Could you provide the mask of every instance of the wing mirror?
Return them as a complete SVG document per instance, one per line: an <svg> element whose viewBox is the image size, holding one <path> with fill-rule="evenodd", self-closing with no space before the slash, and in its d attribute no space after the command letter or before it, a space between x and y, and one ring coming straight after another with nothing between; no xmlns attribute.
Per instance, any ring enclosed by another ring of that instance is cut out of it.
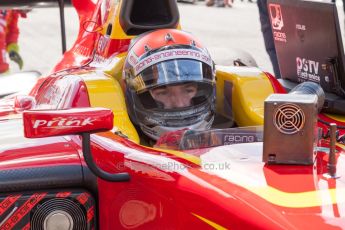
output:
<svg viewBox="0 0 345 230"><path fill-rule="evenodd" d="M94 133L113 129L113 114L111 110L102 108L73 108L75 109L59 110L35 110L23 111L24 136L28 138L38 138L63 135L81 135L82 139L82 145L83 155L86 163L92 172L97 176L105 180L114 182L117 181L128 181L130 178L128 173L122 173L112 174L104 171L95 164L92 157L90 145L90 133Z"/></svg>
<svg viewBox="0 0 345 230"><path fill-rule="evenodd" d="M77 108L79 109L56 110L31 110L23 112L24 126L24 133L26 138L36 138L52 136L67 135L85 133L93 133L103 131L111 130L113 126L113 115L112 110L100 108Z"/></svg>

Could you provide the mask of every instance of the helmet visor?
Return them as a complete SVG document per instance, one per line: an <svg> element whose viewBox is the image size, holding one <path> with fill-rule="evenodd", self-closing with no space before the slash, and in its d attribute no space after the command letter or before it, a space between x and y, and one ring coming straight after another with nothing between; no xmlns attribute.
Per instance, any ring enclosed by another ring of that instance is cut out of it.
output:
<svg viewBox="0 0 345 230"><path fill-rule="evenodd" d="M209 65L203 62L198 61L189 59L174 59L158 63L147 68L140 73L133 79L131 80L130 85L137 93L141 93L153 88L159 87L164 85L177 84L185 82L207 82L212 84L214 80L213 75L213 68Z"/></svg>

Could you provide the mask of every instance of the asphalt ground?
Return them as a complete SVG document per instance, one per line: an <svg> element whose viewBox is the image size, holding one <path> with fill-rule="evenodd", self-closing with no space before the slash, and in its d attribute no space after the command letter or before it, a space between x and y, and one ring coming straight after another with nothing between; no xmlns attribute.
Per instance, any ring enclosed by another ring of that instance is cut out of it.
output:
<svg viewBox="0 0 345 230"><path fill-rule="evenodd" d="M209 50L216 63L225 63L230 59L234 58L240 51L238 50L244 50L252 55L261 69L272 72L272 67L268 56L265 50L263 38L261 32L257 4L244 1L235 0L232 8L206 7L204 1L199 1L194 4L182 3L178 3L180 14L180 21L183 29L192 33L202 41ZM21 19L19 25L21 32L19 42L22 56L24 60L24 70L37 70L43 73L47 73L53 68L55 63L61 58L61 40L60 35L59 12L58 8L39 8L29 12L26 19ZM75 10L71 7L65 8L66 22L67 48L72 45L76 37L78 29L78 18ZM342 9L342 2L338 0L337 4L342 31L344 27L344 15ZM18 71L17 66L11 63L12 72Z"/></svg>

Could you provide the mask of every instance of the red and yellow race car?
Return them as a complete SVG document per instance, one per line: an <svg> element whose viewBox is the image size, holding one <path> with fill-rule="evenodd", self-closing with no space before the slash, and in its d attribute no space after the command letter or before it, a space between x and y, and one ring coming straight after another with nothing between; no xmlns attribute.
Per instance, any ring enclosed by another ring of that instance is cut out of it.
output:
<svg viewBox="0 0 345 230"><path fill-rule="evenodd" d="M72 48L65 53L51 75L41 76L29 94L3 98L0 103L0 229L220 229L345 229L345 183L343 174L345 169L344 131L345 115L318 114L318 102L323 99L318 86L303 85L290 94L285 94L285 89L273 76L254 67L238 66L216 66L217 112L223 117L234 121L237 126L204 131L181 130L168 133L161 137L155 146L140 145L140 136L129 117L121 84L123 67L131 39L150 30L169 28L180 29L178 9L175 0L101 0L97 1L73 0L72 3L79 15L81 30ZM41 1L32 0L27 2L37 3ZM310 93L310 87L317 93Z"/></svg>

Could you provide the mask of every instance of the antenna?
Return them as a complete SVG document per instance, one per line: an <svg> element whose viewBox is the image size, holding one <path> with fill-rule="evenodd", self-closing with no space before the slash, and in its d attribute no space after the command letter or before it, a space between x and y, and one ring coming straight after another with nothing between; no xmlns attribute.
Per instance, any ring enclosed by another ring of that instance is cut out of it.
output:
<svg viewBox="0 0 345 230"><path fill-rule="evenodd" d="M328 161L328 166L327 164L328 169L329 177L334 178L338 178L336 175L336 158L335 154L336 140L336 134L337 126L335 123L331 123L330 126L330 149Z"/></svg>
<svg viewBox="0 0 345 230"><path fill-rule="evenodd" d="M66 50L66 37L65 26L64 9L64 0L58 0L59 5L60 17L61 34L62 46L62 53L64 54Z"/></svg>

